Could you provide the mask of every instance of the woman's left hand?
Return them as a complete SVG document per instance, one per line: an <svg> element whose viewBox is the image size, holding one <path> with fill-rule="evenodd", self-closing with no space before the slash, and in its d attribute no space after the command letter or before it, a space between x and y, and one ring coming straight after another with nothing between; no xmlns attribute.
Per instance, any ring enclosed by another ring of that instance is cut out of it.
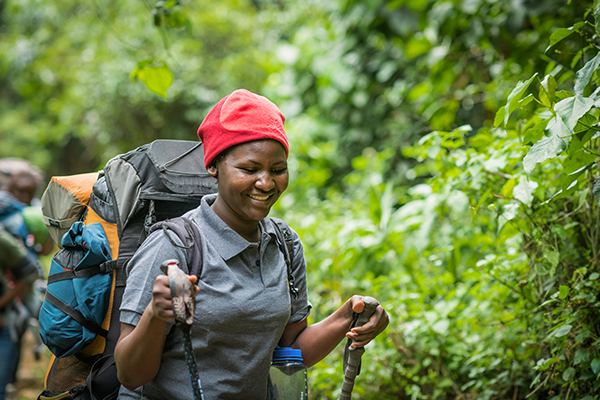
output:
<svg viewBox="0 0 600 400"><path fill-rule="evenodd" d="M350 347L354 348L363 347L367 344L383 331L385 330L389 323L389 317L387 313L381 305L378 305L370 318L364 325L355 327L346 333L346 337L354 340ZM364 309L364 303L361 296L355 295L349 300L351 309L355 313L361 313Z"/></svg>

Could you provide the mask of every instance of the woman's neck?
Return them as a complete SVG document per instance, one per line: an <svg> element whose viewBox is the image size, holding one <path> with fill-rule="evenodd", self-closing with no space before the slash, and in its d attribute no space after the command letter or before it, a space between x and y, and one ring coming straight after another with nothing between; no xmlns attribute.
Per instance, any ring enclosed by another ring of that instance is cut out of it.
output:
<svg viewBox="0 0 600 400"><path fill-rule="evenodd" d="M220 218L233 230L246 240L253 243L260 242L261 236L260 221L248 220L243 220L234 216L230 213L224 212L216 200L211 206L211 208L219 218Z"/></svg>

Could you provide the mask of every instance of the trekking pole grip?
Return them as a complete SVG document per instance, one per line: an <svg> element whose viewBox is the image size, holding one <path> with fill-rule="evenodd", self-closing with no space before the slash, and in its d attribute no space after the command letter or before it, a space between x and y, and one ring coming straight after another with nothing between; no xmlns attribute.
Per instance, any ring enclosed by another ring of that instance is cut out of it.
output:
<svg viewBox="0 0 600 400"><path fill-rule="evenodd" d="M359 369L361 357L365 351L364 347L354 348L350 348L351 341L349 341L346 348L347 356L347 364L344 373L344 379L342 384L341 393L338 400L350 400L356 377ZM354 327L364 325L371 317L380 303L372 297L366 296L361 298L364 304L364 308L362 313L358 314Z"/></svg>

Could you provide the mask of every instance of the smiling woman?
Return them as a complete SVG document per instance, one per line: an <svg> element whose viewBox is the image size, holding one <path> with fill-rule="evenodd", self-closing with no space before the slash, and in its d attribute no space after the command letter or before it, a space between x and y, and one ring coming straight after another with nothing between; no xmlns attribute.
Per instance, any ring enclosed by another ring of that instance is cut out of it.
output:
<svg viewBox="0 0 600 400"><path fill-rule="evenodd" d="M288 185L289 177L284 147L277 141L269 139L264 139L238 145L219 162L211 164L207 170L214 177L218 179L218 187L219 195L212 206L213 211L232 228L248 241L255 242L260 239L260 234L258 221L266 218L270 210Z"/></svg>
<svg viewBox="0 0 600 400"><path fill-rule="evenodd" d="M250 241L258 241L260 237L258 221L266 218L270 210L288 185L287 157L289 153L289 146L284 128L285 117L275 105L264 97L256 95L246 90L238 90L220 101L211 111L198 129L198 134L205 147L205 165L209 174L218 179L219 195L211 208L218 216L243 237Z"/></svg>
<svg viewBox="0 0 600 400"><path fill-rule="evenodd" d="M306 288L306 268L302 243L296 232L288 228L293 251L289 266L279 244L276 224L267 214L287 187L289 178L287 164L289 147L284 128L284 117L277 107L267 99L245 90L237 90L220 101L209 113L197 132L203 143L206 169L218 181L218 194L203 197L201 205L184 216L193 228L194 242L201 246L201 257L188 256L184 244L165 230L156 230L143 243L127 266L127 283L121 307L121 335L115 350L115 360L121 385L119 399L162 399L201 398L199 381L206 398L249 399L267 399L269 385L268 374L273 351L277 345L300 349L306 366L311 366L326 356L346 336L354 340L353 347L363 347L387 327L389 317L380 305L364 326L351 328L354 313L361 313L365 304L360 296L353 296L325 320L308 327L307 320L311 307ZM186 339L187 352L173 327L175 315L169 277L161 273L160 266L166 260L175 260L187 271L200 271L197 276L188 276L197 285L196 306L190 340ZM196 361L199 380L189 380L184 359L191 365Z"/></svg>

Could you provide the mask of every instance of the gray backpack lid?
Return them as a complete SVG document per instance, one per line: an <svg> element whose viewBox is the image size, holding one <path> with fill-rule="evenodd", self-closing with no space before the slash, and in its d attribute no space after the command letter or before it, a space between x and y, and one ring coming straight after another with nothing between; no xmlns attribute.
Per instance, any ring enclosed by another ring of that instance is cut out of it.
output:
<svg viewBox="0 0 600 400"><path fill-rule="evenodd" d="M158 140L112 159L105 165L104 172L108 188L115 203L118 215L116 216L119 235L133 216L142 209L147 200L158 200L178 202L188 202L192 199L199 199L204 195L217 192L217 182L204 168L204 157L202 143L195 141L171 140Z"/></svg>

